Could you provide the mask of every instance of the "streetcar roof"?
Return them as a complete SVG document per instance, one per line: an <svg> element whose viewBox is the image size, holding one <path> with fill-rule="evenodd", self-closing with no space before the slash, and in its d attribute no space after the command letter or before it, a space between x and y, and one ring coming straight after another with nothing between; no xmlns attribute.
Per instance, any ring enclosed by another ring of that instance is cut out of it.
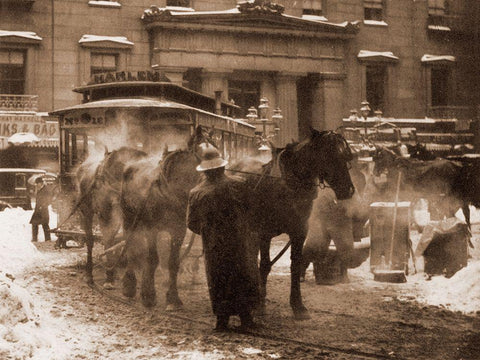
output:
<svg viewBox="0 0 480 360"><path fill-rule="evenodd" d="M46 170L37 169L25 168L0 168L0 173L10 172L17 173L31 173L33 174L38 173L42 173L42 174L46 173Z"/></svg>
<svg viewBox="0 0 480 360"><path fill-rule="evenodd" d="M72 111L98 109L123 109L150 108L165 109L182 110L207 114L214 117L223 119L237 123L253 129L256 127L244 121L226 116L215 114L207 111L183 104L163 99L151 98L140 98L130 97L128 98L113 98L89 102L49 112L50 115L63 115Z"/></svg>

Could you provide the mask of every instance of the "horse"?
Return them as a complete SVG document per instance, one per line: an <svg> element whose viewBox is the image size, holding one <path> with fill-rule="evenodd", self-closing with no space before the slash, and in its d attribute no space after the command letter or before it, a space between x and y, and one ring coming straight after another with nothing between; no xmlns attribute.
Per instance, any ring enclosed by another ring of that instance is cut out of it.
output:
<svg viewBox="0 0 480 360"><path fill-rule="evenodd" d="M116 235L123 224L120 203L121 184L124 169L130 164L148 157L145 152L133 148L123 147L110 153L106 152L104 158L99 162L87 161L80 165L76 172L76 179L77 195L75 208L79 209L81 224L86 236L87 254L86 273L88 283L93 284L93 267L92 252L94 244L93 223L95 215L97 215L105 249L114 245ZM109 288L113 286L115 271L115 260L112 254L107 256L106 280L104 287Z"/></svg>
<svg viewBox="0 0 480 360"><path fill-rule="evenodd" d="M431 211L436 211L441 215L454 216L455 211L461 207L467 219L468 208L467 191L468 186L465 186L465 168L461 162L438 158L429 161L400 157L391 150L384 148L378 148L373 158L375 164L373 172L377 176L387 171L388 184L395 184L400 172L402 173L402 183L399 198L412 201L418 198L426 198L431 203L436 203L435 207L431 206ZM389 196L393 198L393 187Z"/></svg>
<svg viewBox="0 0 480 360"><path fill-rule="evenodd" d="M289 235L291 247L291 281L290 302L295 318L301 320L311 318L302 301L300 286L300 279L302 267L302 250L308 230L308 219L310 215L313 200L317 197L317 186L332 186L338 199L350 199L355 191L348 170L348 162L352 160L352 154L346 141L341 135L331 131L317 131L311 127L309 136L301 142L291 142L281 152L275 151L272 161L266 165L259 161L243 161L233 165L226 169L243 178L250 218L258 232L260 252L261 299L259 312L265 312L267 278L271 270L270 249L272 238L284 233ZM279 176L273 175L276 161L279 166Z"/></svg>
<svg viewBox="0 0 480 360"><path fill-rule="evenodd" d="M200 181L200 175L195 169L200 160L197 154L201 145L208 142L199 126L196 131L186 150L179 150L169 153L154 167L151 162L145 161L137 162L126 169L123 175L123 184L121 192L121 205L126 239L125 252L127 263L126 270L122 280L123 286L122 292L124 296L131 298L135 297L137 280L135 270L141 271L141 299L144 306L151 307L156 304L156 293L154 281L154 277L159 261L157 238L160 231L168 232L170 236L170 246L168 263L169 275L169 283L166 298L168 311L177 310L183 306L178 294L177 286L180 258L180 251L186 232L186 214L189 191Z"/></svg>

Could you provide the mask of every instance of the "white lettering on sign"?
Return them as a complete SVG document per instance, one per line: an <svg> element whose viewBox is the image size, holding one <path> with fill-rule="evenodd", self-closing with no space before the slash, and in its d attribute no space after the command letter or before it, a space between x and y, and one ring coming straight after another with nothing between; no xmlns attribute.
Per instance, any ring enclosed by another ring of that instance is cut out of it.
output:
<svg viewBox="0 0 480 360"><path fill-rule="evenodd" d="M8 137L18 132L23 132L32 133L41 138L59 138L58 123L54 122L46 122L40 123L36 121L29 121L25 122L14 118L16 117L8 116L6 117L0 116L0 136Z"/></svg>

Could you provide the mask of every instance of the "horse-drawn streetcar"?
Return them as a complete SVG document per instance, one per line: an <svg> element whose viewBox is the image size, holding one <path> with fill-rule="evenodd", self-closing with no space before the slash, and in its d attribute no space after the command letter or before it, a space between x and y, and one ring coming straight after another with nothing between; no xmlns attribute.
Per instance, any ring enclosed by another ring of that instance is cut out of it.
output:
<svg viewBox="0 0 480 360"><path fill-rule="evenodd" d="M78 221L70 214L75 192L75 181L76 171L79 165L93 158L102 159L106 152L123 147L135 148L150 154L161 154L185 147L199 124L216 143L224 157L231 160L244 157L254 151L255 143L255 127L247 122L233 117L239 110L238 106L220 101L220 94L210 97L175 84L158 72L140 71L134 74L123 72L95 75L92 82L73 90L83 95L83 103L54 111L50 114L58 116L60 133L59 157L60 161L60 183L65 205L59 215L60 228L56 229L58 236L82 236ZM67 216L72 218L66 222Z"/></svg>

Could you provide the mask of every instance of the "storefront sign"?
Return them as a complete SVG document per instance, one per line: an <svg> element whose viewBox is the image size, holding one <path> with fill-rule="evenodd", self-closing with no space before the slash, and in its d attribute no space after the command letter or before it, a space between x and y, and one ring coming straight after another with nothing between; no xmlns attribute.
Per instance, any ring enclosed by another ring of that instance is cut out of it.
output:
<svg viewBox="0 0 480 360"><path fill-rule="evenodd" d="M0 136L5 137L9 137L18 132L23 132L32 133L41 138L59 138L58 122L54 121L47 121L41 117L36 115L27 116L23 115L18 116L16 115L0 115Z"/></svg>

